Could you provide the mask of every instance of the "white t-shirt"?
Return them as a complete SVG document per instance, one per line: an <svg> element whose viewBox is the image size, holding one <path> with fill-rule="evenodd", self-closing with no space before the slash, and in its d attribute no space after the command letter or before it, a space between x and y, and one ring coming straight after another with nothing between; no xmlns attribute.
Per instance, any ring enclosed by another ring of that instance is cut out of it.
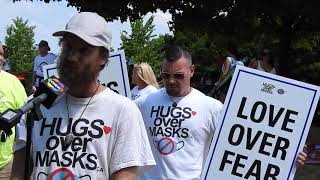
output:
<svg viewBox="0 0 320 180"><path fill-rule="evenodd" d="M141 89L140 90L138 86L135 86L131 91L131 98L132 100L136 100L144 96L146 96L152 93L157 91L159 89L157 89L153 86L151 85L146 86L145 88Z"/></svg>
<svg viewBox="0 0 320 180"><path fill-rule="evenodd" d="M39 55L35 57L34 62L33 71L36 73L35 86L39 86L40 81L44 80L43 79L39 77L43 77L43 66L51 64L55 63L54 62L54 61L57 57L56 55L52 53L48 53L47 55L42 57L42 56Z"/></svg>
<svg viewBox="0 0 320 180"><path fill-rule="evenodd" d="M34 179L38 180L47 179L73 179L108 180L113 173L121 169L134 166L143 167L155 164L143 121L141 115L135 103L125 97L119 95L108 88L94 96L80 119L79 118L90 98L77 98L67 95L68 111L66 104L66 96L63 96L59 103L54 106L49 110L41 106L41 108L44 118L39 121L35 121L32 135L33 143L33 154L32 156L34 164ZM70 118L68 122L68 113Z"/></svg>
<svg viewBox="0 0 320 180"><path fill-rule="evenodd" d="M222 108L222 103L219 101L205 95L194 88L185 98L177 98L173 101L177 101L177 107L172 107L172 100L167 94L164 87L157 92L151 94L138 106L141 112L146 126L154 156L156 160L157 165L147 171L143 175L143 180L199 180L209 148L211 140L214 134Z"/></svg>
<svg viewBox="0 0 320 180"><path fill-rule="evenodd" d="M274 74L276 74L276 69L274 67L269 71L265 70L267 69L262 68L261 63L262 62L258 60L257 63L257 69L262 71Z"/></svg>

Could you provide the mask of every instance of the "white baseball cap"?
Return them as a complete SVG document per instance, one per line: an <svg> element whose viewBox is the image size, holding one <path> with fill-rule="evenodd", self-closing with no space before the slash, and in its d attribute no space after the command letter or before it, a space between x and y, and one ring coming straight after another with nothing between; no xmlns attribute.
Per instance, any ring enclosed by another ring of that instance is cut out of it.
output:
<svg viewBox="0 0 320 180"><path fill-rule="evenodd" d="M104 47L110 51L111 49L111 42L112 36L111 29L107 24L106 20L102 17L97 14L98 13L88 12L80 12L72 17L66 25L66 26L65 30L53 33L53 36L64 36L65 33L71 33L79 37L85 41L89 44L95 46Z"/></svg>

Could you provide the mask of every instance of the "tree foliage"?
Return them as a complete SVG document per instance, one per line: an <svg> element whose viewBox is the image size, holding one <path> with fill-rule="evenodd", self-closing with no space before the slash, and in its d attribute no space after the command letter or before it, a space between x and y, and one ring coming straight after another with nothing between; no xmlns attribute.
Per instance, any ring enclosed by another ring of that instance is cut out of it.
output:
<svg viewBox="0 0 320 180"><path fill-rule="evenodd" d="M21 17L17 17L16 19L13 19L13 24L8 27L6 31L7 32L7 36L5 38L5 43L9 48L11 50L9 56L9 61L10 69L12 72L19 73L30 71L32 67L33 61L33 59L37 53L36 48L34 45L34 30L35 26L30 26L28 25L28 21L24 21Z"/></svg>
<svg viewBox="0 0 320 180"><path fill-rule="evenodd" d="M154 23L153 25L154 18L152 15L144 24L142 19L140 19L130 23L131 29L131 34L125 30L121 34L121 41L122 39L121 49L124 49L126 54L127 59L132 60L135 62L145 62L149 63L157 75L159 73L160 65L161 61L163 57L163 52L160 50L163 48L165 40L165 36L161 36L157 37L154 34Z"/></svg>

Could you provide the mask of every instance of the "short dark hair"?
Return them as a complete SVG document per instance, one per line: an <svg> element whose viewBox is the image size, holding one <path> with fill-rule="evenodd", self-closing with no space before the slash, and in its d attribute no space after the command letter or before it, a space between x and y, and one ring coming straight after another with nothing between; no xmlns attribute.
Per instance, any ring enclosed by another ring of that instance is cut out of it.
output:
<svg viewBox="0 0 320 180"><path fill-rule="evenodd" d="M182 57L186 58L188 60L191 65L192 63L192 57L190 53L186 50L179 46L175 46L170 48L166 51L165 57L165 61L166 60L170 62L173 62L178 60Z"/></svg>

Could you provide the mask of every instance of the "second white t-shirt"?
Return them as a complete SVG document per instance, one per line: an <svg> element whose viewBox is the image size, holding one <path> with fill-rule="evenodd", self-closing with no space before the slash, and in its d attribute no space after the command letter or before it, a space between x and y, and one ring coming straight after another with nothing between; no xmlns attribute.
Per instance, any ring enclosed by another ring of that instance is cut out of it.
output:
<svg viewBox="0 0 320 180"><path fill-rule="evenodd" d="M142 114L146 126L154 156L156 160L157 165L153 167L143 175L143 180L199 180L209 148L210 143L215 131L219 116L222 109L222 103L219 101L205 95L198 90L194 89L186 96L182 98L176 98L174 101L178 101L176 107L173 106L173 100L166 92L165 87L156 92L151 94L147 97L139 104L139 108Z"/></svg>

